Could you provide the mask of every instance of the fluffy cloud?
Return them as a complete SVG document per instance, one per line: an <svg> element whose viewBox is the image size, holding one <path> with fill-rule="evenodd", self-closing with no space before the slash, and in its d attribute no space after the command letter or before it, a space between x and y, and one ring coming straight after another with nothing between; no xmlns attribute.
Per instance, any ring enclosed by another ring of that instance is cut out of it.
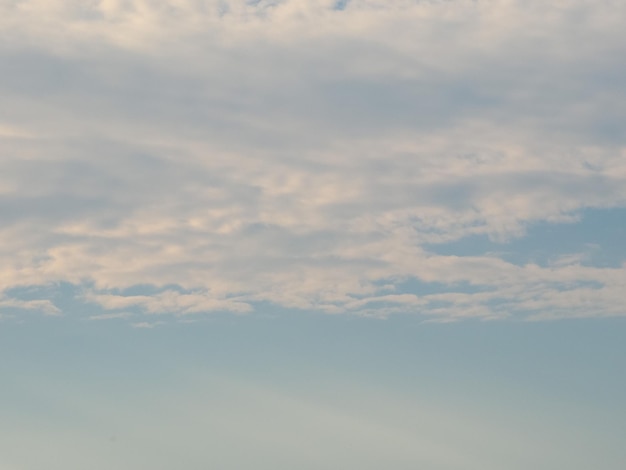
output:
<svg viewBox="0 0 626 470"><path fill-rule="evenodd" d="M432 246L479 235L500 243L523 236L528 226L539 221L575 223L582 208L622 208L626 203L626 98L622 85L626 7L623 2L578 0L545 2L512 0L422 2L417 0L340 2L319 0L245 1L142 0L85 2L66 0L0 0L1 61L0 90L0 277L5 294L0 306L17 307L16 288L68 282L83 289L82 299L114 312L132 308L155 314L188 314L212 311L251 312L260 301L290 308L384 316L396 312L419 312L444 321L459 317L547 317L625 314L618 297L626 282L625 266L597 267L578 261L554 264L514 263L495 253L440 255ZM425 292L405 292L404 285L418 281L428 286ZM56 309L49 299L39 299L47 313ZM148 293L133 294L137 286L151 286Z"/></svg>

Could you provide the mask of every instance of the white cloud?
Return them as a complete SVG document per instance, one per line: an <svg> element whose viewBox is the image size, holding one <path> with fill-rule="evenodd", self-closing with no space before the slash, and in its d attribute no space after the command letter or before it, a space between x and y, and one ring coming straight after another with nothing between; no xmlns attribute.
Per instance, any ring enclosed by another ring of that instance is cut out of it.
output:
<svg viewBox="0 0 626 470"><path fill-rule="evenodd" d="M162 322L136 322L131 324L133 328L142 329L152 329L164 323Z"/></svg>
<svg viewBox="0 0 626 470"><path fill-rule="evenodd" d="M13 298L0 297L0 309L8 309L31 310L40 311L49 316L56 316L61 315L61 311L49 300L21 300Z"/></svg>
<svg viewBox="0 0 626 470"><path fill-rule="evenodd" d="M616 293L624 284L624 268L590 268L573 261L552 266L516 265L494 256L440 256L429 252L426 246L481 234L500 241L522 236L532 222L573 220L580 209L622 207L626 202L626 149L621 124L626 116L626 98L621 80L626 69L617 58L626 52L622 29L626 13L623 2L576 0L567 2L507 1L386 2L352 0L342 12L332 9L336 2L290 0L252 4L242 1L79 1L0 0L0 29L5 37L0 56L7 69L0 79L0 171L0 274L3 289L67 281L87 289L86 299L114 312L134 307L149 313L248 312L265 300L286 307L384 316L394 312L418 312L445 318L472 316L491 318L533 311L540 315L623 315ZM410 278L444 285L447 292L413 295L389 290ZM129 296L124 290L139 285L153 285L156 293ZM579 301L586 283L596 283L583 310ZM478 292L460 292L460 283L472 285Z"/></svg>
<svg viewBox="0 0 626 470"><path fill-rule="evenodd" d="M126 319L132 316L132 314L128 312L118 312L114 313L107 313L103 314L91 315L88 320L97 321L116 319Z"/></svg>

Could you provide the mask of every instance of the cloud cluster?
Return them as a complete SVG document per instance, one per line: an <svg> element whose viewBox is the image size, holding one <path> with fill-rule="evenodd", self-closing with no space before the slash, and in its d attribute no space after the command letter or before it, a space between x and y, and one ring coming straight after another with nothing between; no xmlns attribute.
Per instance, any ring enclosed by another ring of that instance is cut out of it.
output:
<svg viewBox="0 0 626 470"><path fill-rule="evenodd" d="M94 3L69 0L0 0L0 100L0 252L1 306L15 306L14 289L67 282L83 288L82 298L114 313L136 308L147 313L249 312L264 301L289 308L382 316L397 312L422 313L436 319L623 315L618 295L626 283L626 268L588 266L578 260L558 264L512 263L496 253L440 255L430 247L480 234L500 243L524 235L528 225L541 221L577 223L577 213L584 208L613 208L626 206L626 95L623 90L626 4L616 1L455 0L449 1L215 0L102 0ZM402 287L417 280L426 286L425 292L408 291ZM150 286L147 293L135 294L136 286ZM57 312L48 300L43 311Z"/></svg>

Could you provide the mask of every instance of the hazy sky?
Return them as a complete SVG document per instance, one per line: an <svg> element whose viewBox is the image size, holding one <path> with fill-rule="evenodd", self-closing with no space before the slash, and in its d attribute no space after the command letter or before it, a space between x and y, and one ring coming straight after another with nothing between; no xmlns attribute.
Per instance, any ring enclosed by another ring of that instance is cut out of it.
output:
<svg viewBox="0 0 626 470"><path fill-rule="evenodd" d="M575 470L624 468L626 431L626 323L626 1L613 0L0 0L0 433L0 470L264 469Z"/></svg>

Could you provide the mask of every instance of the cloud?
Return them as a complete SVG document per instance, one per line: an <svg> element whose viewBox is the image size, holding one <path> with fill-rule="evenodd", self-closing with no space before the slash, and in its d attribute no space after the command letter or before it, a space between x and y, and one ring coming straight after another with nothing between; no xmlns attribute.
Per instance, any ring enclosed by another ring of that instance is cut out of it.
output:
<svg viewBox="0 0 626 470"><path fill-rule="evenodd" d="M49 316L56 316L61 315L61 311L49 300L21 300L13 298L1 297L0 295L0 309L4 309L31 310L40 311ZM5 315L0 315L3 319Z"/></svg>
<svg viewBox="0 0 626 470"><path fill-rule="evenodd" d="M108 320L115 319L126 319L133 315L132 314L128 312L118 312L116 313L109 313L103 314L93 315L89 317L89 320L96 321Z"/></svg>
<svg viewBox="0 0 626 470"><path fill-rule="evenodd" d="M152 329L164 323L162 322L136 322L131 324L133 328L142 329Z"/></svg>
<svg viewBox="0 0 626 470"><path fill-rule="evenodd" d="M515 264L495 254L442 256L432 252L430 246L479 235L500 243L524 236L528 227L539 222L575 222L581 210L625 207L626 195L625 97L621 81L626 69L618 59L626 50L622 29L626 7L619 2L464 1L442 2L353 0L338 7L335 1L100 1L0 0L0 27L6 39L0 53L6 71L0 78L0 155L0 276L5 294L15 288L69 282L85 290L84 299L115 314L130 308L153 314L189 314L216 311L247 313L264 301L289 308L382 316L398 312L418 313L443 319L470 317L623 315L616 292L624 286L624 268L597 268L581 262L539 266L530 259ZM411 279L439 287L430 293L403 292L402 285ZM154 287L148 294L134 295L129 290L146 285Z"/></svg>

